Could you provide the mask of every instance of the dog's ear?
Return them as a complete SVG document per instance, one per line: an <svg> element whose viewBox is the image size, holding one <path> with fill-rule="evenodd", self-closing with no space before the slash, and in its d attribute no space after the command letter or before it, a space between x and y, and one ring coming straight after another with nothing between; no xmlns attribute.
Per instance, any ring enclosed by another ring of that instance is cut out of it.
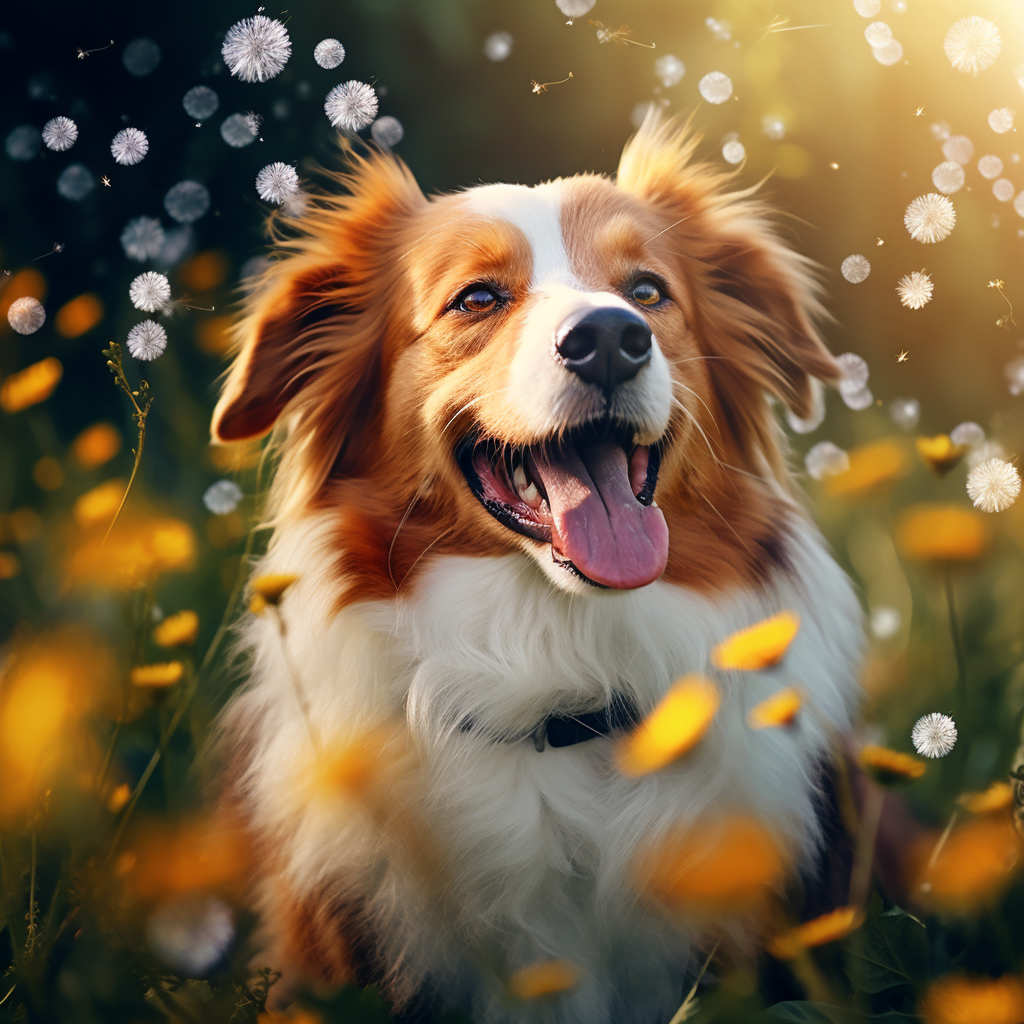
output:
<svg viewBox="0 0 1024 1024"><path fill-rule="evenodd" d="M228 373L212 420L213 439L223 442L239 441L266 434L283 414L300 413L315 404L324 417L318 428L331 434L339 449L356 425L380 375L388 286L395 279L394 242L406 219L427 201L407 168L392 156L373 152L367 156L349 155L350 170L335 177L338 193L309 197L302 213L276 230L274 257L248 301L246 313L236 327L236 357Z"/></svg>
<svg viewBox="0 0 1024 1024"><path fill-rule="evenodd" d="M794 252L779 239L762 204L751 199L752 190L729 192L730 173L692 161L699 139L685 129L651 115L623 151L616 177L619 187L662 209L671 222L673 249L684 262L684 272L693 287L699 339L722 365L717 372L710 363L713 378L724 369L735 387L736 376L745 377L750 384L779 398L796 416L810 416L817 392L815 379L831 383L839 378L839 369L812 323L824 312L817 299L810 261Z"/></svg>

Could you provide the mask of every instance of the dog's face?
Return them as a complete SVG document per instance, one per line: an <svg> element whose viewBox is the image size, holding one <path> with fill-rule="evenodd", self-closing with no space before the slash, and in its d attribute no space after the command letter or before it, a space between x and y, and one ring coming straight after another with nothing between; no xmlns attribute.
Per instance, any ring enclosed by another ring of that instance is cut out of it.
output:
<svg viewBox="0 0 1024 1024"><path fill-rule="evenodd" d="M765 395L772 392L801 416L810 411L812 377L833 378L836 368L809 323L814 304L800 260L777 241L746 196L724 195L721 175L690 163L692 145L666 126L650 125L626 148L616 182L590 174L534 186L491 185L426 200L399 163L381 155L357 163L344 195L316 200L297 226L305 234L282 243L293 255L274 265L240 329L243 346L215 415L215 433L221 440L238 440L267 431L283 413L288 426L278 501L291 514L334 506L347 521L348 575L374 571L398 586L427 551L483 554L522 549L538 562L555 585L569 590L636 589L663 576L698 587L746 575L756 578L776 554L773 521L781 463Z"/></svg>

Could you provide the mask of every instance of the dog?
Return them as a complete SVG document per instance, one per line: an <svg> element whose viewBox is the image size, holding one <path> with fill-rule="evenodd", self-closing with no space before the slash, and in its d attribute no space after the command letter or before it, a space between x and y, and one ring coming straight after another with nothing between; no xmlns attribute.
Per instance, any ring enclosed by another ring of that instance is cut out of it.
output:
<svg viewBox="0 0 1024 1024"><path fill-rule="evenodd" d="M798 870L810 871L822 843L821 778L856 713L862 626L857 597L798 501L776 406L806 418L839 370L813 325L822 312L810 262L784 245L753 189L730 192L730 174L696 159L697 139L685 126L651 117L625 146L614 178L589 173L532 186L493 183L427 199L402 161L384 151L349 152L347 169L277 233L275 256L248 302L211 430L217 443L275 434L279 458L268 501L272 540L254 572L296 575L279 606L240 627L250 673L220 723L226 799L255 845L254 893L271 962L290 984L375 983L406 1021L459 1007L484 1024L532 1019L571 1024L662 1024L672 1016L707 944L708 928L663 913L638 894L633 865L644 842L738 812L767 825L790 846ZM615 746L685 673L707 673L714 644L783 608L802 618L784 670L718 673L722 703L708 733L689 755L659 772L632 779L615 770ZM556 998L523 1004L500 985L514 971L551 960L572 964L576 983ZM803 687L813 708L793 729L748 730L745 713L789 679ZM334 799L310 789L310 765L339 749L345 794Z"/></svg>

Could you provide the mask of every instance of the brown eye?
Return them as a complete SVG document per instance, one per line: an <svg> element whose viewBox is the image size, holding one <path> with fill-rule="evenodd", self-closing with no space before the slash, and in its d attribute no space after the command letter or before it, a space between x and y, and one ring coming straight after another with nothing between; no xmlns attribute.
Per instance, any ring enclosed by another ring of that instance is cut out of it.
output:
<svg viewBox="0 0 1024 1024"><path fill-rule="evenodd" d="M658 286L652 281L648 279L643 279L633 284L630 290L630 297L639 304L645 306L653 306L659 303L663 297Z"/></svg>
<svg viewBox="0 0 1024 1024"><path fill-rule="evenodd" d="M457 308L463 311L472 312L491 312L498 304L499 300L494 291L484 285L475 285L463 292L458 301Z"/></svg>

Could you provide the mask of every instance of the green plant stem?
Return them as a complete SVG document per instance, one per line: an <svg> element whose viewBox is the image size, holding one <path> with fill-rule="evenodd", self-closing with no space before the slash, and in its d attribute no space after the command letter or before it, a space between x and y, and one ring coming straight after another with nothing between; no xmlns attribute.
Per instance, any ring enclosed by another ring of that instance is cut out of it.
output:
<svg viewBox="0 0 1024 1024"><path fill-rule="evenodd" d="M866 909L871 890L871 881L876 841L886 794L885 789L878 784L868 781L868 786L863 813L861 817L855 863L850 886L850 905Z"/></svg>
<svg viewBox="0 0 1024 1024"><path fill-rule="evenodd" d="M31 832L30 861L30 878L28 924L26 940L26 952L30 952L33 948L35 943L36 929L35 895L36 883L37 859L37 838L35 826Z"/></svg>

